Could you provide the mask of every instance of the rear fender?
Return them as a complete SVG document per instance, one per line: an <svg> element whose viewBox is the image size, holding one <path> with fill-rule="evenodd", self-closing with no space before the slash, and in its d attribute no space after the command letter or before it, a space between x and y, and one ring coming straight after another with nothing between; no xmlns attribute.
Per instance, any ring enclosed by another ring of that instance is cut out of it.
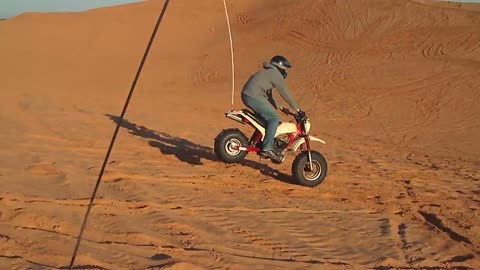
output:
<svg viewBox="0 0 480 270"><path fill-rule="evenodd" d="M262 136L265 136L265 128L261 126L258 122L251 117L240 110L232 110L234 111L226 112L225 115L226 117L243 124L245 124L245 122L243 122L243 118L247 119L249 123L257 129L262 133Z"/></svg>

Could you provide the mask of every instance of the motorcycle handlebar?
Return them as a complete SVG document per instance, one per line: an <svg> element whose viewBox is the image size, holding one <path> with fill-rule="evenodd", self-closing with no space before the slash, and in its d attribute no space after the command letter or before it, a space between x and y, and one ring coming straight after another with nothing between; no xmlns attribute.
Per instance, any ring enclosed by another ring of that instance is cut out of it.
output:
<svg viewBox="0 0 480 270"><path fill-rule="evenodd" d="M280 110L284 113L288 115L296 115L294 113L290 112L290 110L286 108L282 107Z"/></svg>
<svg viewBox="0 0 480 270"><path fill-rule="evenodd" d="M294 116L297 121L300 122L301 122L307 118L307 116L305 116L301 117L299 114L291 112L290 110L284 107L280 108L280 110L284 113L288 115L290 115Z"/></svg>

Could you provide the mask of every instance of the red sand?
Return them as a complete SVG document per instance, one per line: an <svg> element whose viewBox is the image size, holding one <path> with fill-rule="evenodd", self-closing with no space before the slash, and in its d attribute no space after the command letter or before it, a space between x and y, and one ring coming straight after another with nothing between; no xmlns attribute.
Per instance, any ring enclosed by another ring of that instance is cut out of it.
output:
<svg viewBox="0 0 480 270"><path fill-rule="evenodd" d="M249 155L246 163L231 166L217 161L212 153L213 139L222 128L238 127L247 132L252 131L225 118L223 112L230 109L231 79L228 35L221 1L198 1L172 0L127 113L125 127L121 129L79 251L77 265L119 269L365 269L384 266L390 269L480 267L480 30L480 10L477 5L396 0L302 0L228 1L234 35L236 64L235 108L243 107L238 96L243 83L266 60L278 53L288 56L295 67L289 74L288 83L298 102L311 118L313 134L327 141L327 145L313 145L329 160L329 174L325 182L312 190L289 183L291 157L278 166ZM163 2L151 0L143 3L93 10L81 13L45 14L30 13L0 22L1 95L0 172L0 269L56 269L69 263L87 205L115 125Z"/></svg>

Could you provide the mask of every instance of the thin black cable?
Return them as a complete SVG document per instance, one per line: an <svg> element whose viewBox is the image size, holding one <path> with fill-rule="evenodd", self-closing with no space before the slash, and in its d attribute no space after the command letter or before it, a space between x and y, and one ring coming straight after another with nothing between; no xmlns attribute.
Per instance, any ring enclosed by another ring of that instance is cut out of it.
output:
<svg viewBox="0 0 480 270"><path fill-rule="evenodd" d="M129 103L137 82L140 75L149 52L152 44L155 38L157 31L166 12L167 7L169 3L169 0L166 0L162 9L151 37L136 75L127 98L120 117L120 121L118 121L116 128L109 147L104 161L97 181L86 213L84 219L77 241L72 257L71 262L69 268L71 270L75 260L80 244L90 211L103 175L106 166L112 149L118 133L120 125L121 125Z"/></svg>

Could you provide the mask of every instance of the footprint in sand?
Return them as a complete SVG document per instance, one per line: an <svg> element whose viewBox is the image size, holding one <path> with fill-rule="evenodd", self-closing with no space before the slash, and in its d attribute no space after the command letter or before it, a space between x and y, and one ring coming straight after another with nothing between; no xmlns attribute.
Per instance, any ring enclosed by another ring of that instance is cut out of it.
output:
<svg viewBox="0 0 480 270"><path fill-rule="evenodd" d="M57 170L55 164L56 166L56 162L52 162L42 162L34 164L28 165L27 169L31 174L36 175L47 176L52 175L56 175L65 174L62 172Z"/></svg>

